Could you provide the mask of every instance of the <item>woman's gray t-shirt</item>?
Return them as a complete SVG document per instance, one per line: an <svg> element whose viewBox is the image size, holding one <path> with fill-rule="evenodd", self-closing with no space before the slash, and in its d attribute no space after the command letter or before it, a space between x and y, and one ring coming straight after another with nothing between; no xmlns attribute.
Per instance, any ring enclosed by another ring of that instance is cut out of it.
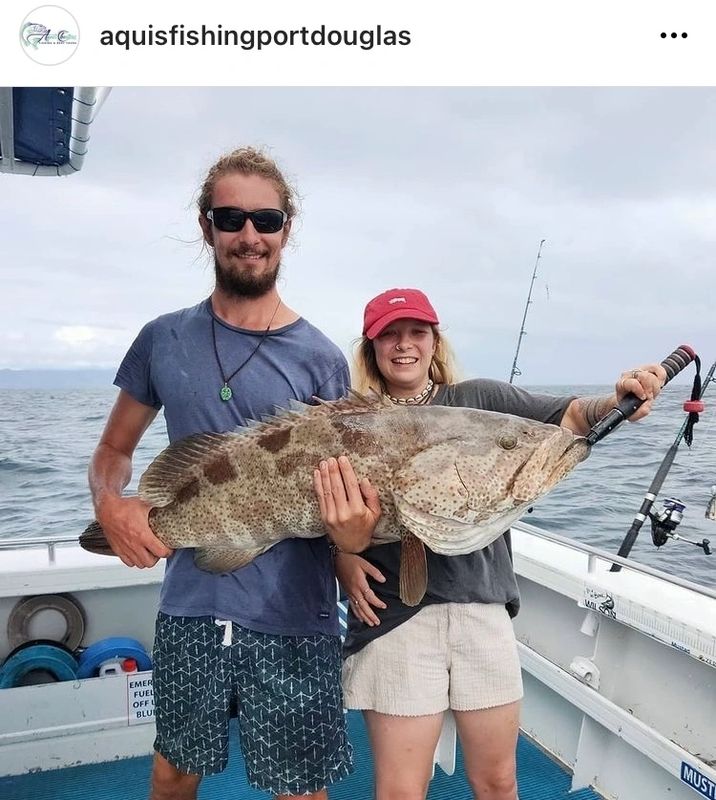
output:
<svg viewBox="0 0 716 800"><path fill-rule="evenodd" d="M368 582L374 592L387 605L385 609L372 609L380 619L380 625L373 627L364 624L351 613L348 617L348 629L344 647L344 656L354 654L375 638L385 634L410 618L426 605L449 602L503 603L513 618L519 610L519 593L512 565L510 535L508 531L490 545L473 553L459 556L438 555L426 548L428 583L426 594L419 605L412 607L404 605L399 598L400 542L372 547L360 554L383 573L386 583L380 583L368 576ZM574 396L563 397L532 393L504 382L487 379L475 379L455 384L440 386L432 401L433 405L465 407L501 412L558 425Z"/></svg>

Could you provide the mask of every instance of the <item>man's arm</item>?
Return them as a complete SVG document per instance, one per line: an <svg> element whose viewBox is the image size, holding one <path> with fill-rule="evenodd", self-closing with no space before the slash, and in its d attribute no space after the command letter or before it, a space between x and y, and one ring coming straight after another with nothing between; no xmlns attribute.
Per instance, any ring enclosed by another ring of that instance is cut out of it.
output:
<svg viewBox="0 0 716 800"><path fill-rule="evenodd" d="M614 394L600 397L577 397L569 404L559 424L579 435L586 435L594 425L623 399L629 393L633 393L640 399L645 401L629 419L629 421L636 421L645 417L651 410L653 401L658 395L667 378L666 372L660 364L651 364L624 373L617 381Z"/></svg>
<svg viewBox="0 0 716 800"><path fill-rule="evenodd" d="M97 520L102 527L108 541L116 555L128 566L150 567L157 563L158 559L170 555L172 551L155 537L148 524L149 504L136 497L124 498L122 492L131 479L133 454L139 441L157 414L156 410L135 400L126 392L121 390L89 465L89 482Z"/></svg>

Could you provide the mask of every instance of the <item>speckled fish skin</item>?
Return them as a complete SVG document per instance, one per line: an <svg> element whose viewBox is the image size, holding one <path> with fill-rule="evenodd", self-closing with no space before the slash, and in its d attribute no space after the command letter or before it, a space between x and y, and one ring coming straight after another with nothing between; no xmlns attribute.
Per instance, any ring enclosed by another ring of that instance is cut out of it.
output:
<svg viewBox="0 0 716 800"><path fill-rule="evenodd" d="M711 487L711 491L712 495L705 512L705 518L716 521L716 485Z"/></svg>
<svg viewBox="0 0 716 800"><path fill-rule="evenodd" d="M170 548L194 547L198 566L219 572L239 567L286 537L317 537L325 534L312 482L313 469L328 456L348 455L358 477L368 477L379 493L383 513L372 540L376 544L399 540L409 531L435 552L447 554L469 553L494 541L540 496L547 492L589 453L587 441L560 427L493 412L437 406L397 406L355 395L349 399L300 408L236 432L195 436L170 446L150 466L140 480L139 495L152 504L149 523L157 536Z"/></svg>

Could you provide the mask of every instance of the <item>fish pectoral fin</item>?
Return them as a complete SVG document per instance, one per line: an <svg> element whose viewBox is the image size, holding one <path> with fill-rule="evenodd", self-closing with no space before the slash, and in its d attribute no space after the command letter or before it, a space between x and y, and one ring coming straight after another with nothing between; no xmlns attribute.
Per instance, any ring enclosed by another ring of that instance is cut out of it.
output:
<svg viewBox="0 0 716 800"><path fill-rule="evenodd" d="M427 545L433 552L443 555L462 555L484 548L500 537L521 514L524 507L519 508L516 513L499 515L496 519L486 518L478 524L465 522L458 519L433 515L416 507L396 492L392 493L399 521L403 526Z"/></svg>
<svg viewBox="0 0 716 800"><path fill-rule="evenodd" d="M457 519L435 515L423 510L412 503L399 493L393 492L393 498L399 521L402 525L433 549L433 545L447 536L457 538L465 531L474 531L474 526Z"/></svg>
<svg viewBox="0 0 716 800"><path fill-rule="evenodd" d="M425 546L414 534L406 531L401 540L401 552L399 576L399 595L401 600L405 605L412 606L418 605L424 596L427 589L427 560Z"/></svg>
<svg viewBox="0 0 716 800"><path fill-rule="evenodd" d="M229 474L232 470L230 459L230 449L237 439L238 434L232 432L196 434L172 443L155 458L141 477L138 486L138 495L155 507L165 507L182 495L190 497L198 491L200 485L199 478L201 474L206 475L206 469L218 466L220 473Z"/></svg>
<svg viewBox="0 0 716 800"><path fill-rule="evenodd" d="M194 560L197 567L203 570L216 573L231 572L248 564L268 549L266 546L250 550L239 550L235 548L221 548L215 547L199 548L195 550Z"/></svg>

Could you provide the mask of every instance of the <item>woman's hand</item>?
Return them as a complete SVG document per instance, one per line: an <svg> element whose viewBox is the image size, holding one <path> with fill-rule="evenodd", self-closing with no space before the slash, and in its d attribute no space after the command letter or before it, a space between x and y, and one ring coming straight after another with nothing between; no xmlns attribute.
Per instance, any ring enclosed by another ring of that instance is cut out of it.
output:
<svg viewBox="0 0 716 800"><path fill-rule="evenodd" d="M632 393L645 402L627 419L631 422L641 419L649 414L653 403L667 379L666 370L659 364L650 364L636 369L624 371L616 383L614 395L598 397L577 397L568 406L559 424L578 435L587 435L592 427L615 407L628 393Z"/></svg>
<svg viewBox="0 0 716 800"><path fill-rule="evenodd" d="M321 462L318 469L314 470L314 489L317 497L322 520L331 539L342 552L360 552L368 546L381 514L380 504L377 492L367 479L358 480L348 458L342 455L339 459L331 458Z"/></svg>
<svg viewBox="0 0 716 800"><path fill-rule="evenodd" d="M667 378L667 374L662 364L650 364L624 372L617 381L615 388L617 403L621 401L628 393L632 393L645 402L627 419L632 422L643 418L649 414L652 408L653 400L657 397Z"/></svg>
<svg viewBox="0 0 716 800"><path fill-rule="evenodd" d="M379 582L384 582L385 578L379 569L366 560L357 555L346 553L337 553L334 558L334 566L337 578L348 596L351 610L359 620L372 627L381 624L379 619L371 607L386 608L386 604L380 600L370 587L368 580L368 576Z"/></svg>

